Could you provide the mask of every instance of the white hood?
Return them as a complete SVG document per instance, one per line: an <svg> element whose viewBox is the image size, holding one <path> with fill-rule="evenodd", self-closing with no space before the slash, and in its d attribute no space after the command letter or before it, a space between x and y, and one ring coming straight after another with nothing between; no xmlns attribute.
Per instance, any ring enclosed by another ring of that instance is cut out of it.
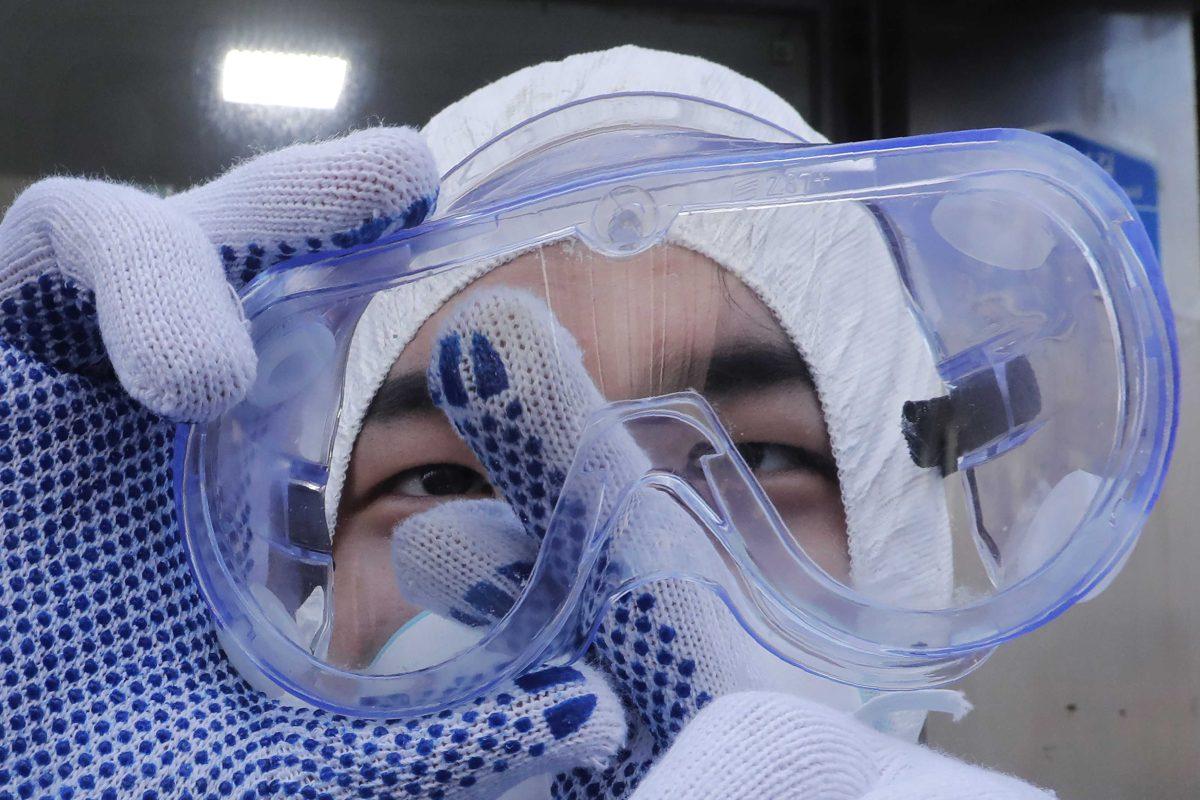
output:
<svg viewBox="0 0 1200 800"><path fill-rule="evenodd" d="M854 203L832 203L682 218L671 227L670 241L702 253L734 273L770 307L810 366L823 409L840 478L848 525L852 580L858 589L878 600L914 608L944 607L952 592L951 540L942 477L914 466L899 426L903 401L930 397L942 392L932 358L909 308L887 241L869 209ZM667 92L695 96L746 111L812 141L824 141L785 101L758 83L702 59L630 46L529 67L492 83L444 109L423 130L443 173L496 135L537 114L577 99L619 92ZM423 323L460 289L498 264L489 263L420 281L377 296L365 311L352 342L327 491L327 515L331 529L352 449L368 405L397 357Z"/></svg>

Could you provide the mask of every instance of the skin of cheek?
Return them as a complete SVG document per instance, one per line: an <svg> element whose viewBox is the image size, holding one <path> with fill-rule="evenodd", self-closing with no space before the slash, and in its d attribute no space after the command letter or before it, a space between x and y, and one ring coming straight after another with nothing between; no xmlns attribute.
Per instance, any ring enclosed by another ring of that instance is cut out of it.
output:
<svg viewBox="0 0 1200 800"><path fill-rule="evenodd" d="M333 587L334 622L328 657L331 662L352 668L365 668L397 629L423 610L408 603L402 598L392 563L390 538L386 532L391 530L392 514L378 512L359 515L346 530L340 530L334 546L335 577Z"/></svg>
<svg viewBox="0 0 1200 800"><path fill-rule="evenodd" d="M404 498L389 494L363 499L380 481L425 462L424 454L437 453L437 461L461 464L479 470L469 449L454 434L442 415L430 413L396 424L381 423L364 425L352 460L334 540L333 623L329 653L330 662L357 668L366 667L396 630L424 610L404 600L392 562L391 535L396 526L409 517L433 507L436 498Z"/></svg>
<svg viewBox="0 0 1200 800"><path fill-rule="evenodd" d="M822 478L807 476L799 477L790 472L777 476L764 478L760 482L786 524L795 540L809 557L829 575L843 584L847 584L850 576L845 519L839 491ZM801 486L804 482L827 484L824 486Z"/></svg>
<svg viewBox="0 0 1200 800"><path fill-rule="evenodd" d="M790 469L773 474L762 474L757 477L796 541L813 560L832 577L843 582L849 581L848 536L840 489L837 483L810 470ZM718 412L735 442L762 442L802 448L827 457L832 454L822 415L815 393L808 386L792 381L756 392L752 398L735 398L718 406Z"/></svg>

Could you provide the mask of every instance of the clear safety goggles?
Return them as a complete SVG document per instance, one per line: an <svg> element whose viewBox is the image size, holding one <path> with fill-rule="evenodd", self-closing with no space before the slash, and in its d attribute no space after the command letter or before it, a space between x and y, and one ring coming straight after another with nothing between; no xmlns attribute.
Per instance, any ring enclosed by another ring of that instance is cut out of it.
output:
<svg viewBox="0 0 1200 800"><path fill-rule="evenodd" d="M919 689L961 677L1003 642L1035 628L1105 586L1128 555L1163 482L1175 426L1178 382L1173 324L1156 261L1131 203L1102 170L1068 147L1031 132L984 130L850 144L811 144L737 110L681 96L636 94L590 98L541 115L499 136L446 174L438 212L423 225L347 251L294 259L263 272L241 295L260 363L250 396L215 422L180 427L176 459L178 501L190 560L230 656L307 702L352 715L388 717L445 709L539 664L569 662L584 654L616 596L657 580L686 580L715 592L753 640L785 661L836 681L873 689Z"/></svg>

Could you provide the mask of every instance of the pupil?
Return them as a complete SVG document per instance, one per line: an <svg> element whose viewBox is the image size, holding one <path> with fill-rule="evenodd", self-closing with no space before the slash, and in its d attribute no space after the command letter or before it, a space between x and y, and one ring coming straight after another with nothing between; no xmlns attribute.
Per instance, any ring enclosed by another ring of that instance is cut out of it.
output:
<svg viewBox="0 0 1200 800"><path fill-rule="evenodd" d="M738 449L743 458L751 470L757 470L763 462L765 451L765 444L758 442L750 442L738 444Z"/></svg>
<svg viewBox="0 0 1200 800"><path fill-rule="evenodd" d="M422 488L431 495L466 494L473 486L475 477L473 471L463 467L443 465L428 469L421 477Z"/></svg>

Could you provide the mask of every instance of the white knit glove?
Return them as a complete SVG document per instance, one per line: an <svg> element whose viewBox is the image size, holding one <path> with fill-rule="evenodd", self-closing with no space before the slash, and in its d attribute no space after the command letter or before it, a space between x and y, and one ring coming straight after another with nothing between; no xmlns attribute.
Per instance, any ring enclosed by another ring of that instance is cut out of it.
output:
<svg viewBox="0 0 1200 800"><path fill-rule="evenodd" d="M789 694L746 691L717 699L696 716L632 794L632 800L686 797L690 800L766 800L770 798L820 798L824 800L1049 800L1055 795L1010 777L960 762L926 748L874 731L847 715Z"/></svg>
<svg viewBox="0 0 1200 800"><path fill-rule="evenodd" d="M22 192L0 224L0 303L6 340L52 366L89 375L106 371L109 364L129 394L153 411L179 422L211 419L241 399L254 381L256 358L232 284L238 287L270 264L295 253L342 247L373 239L389 229L412 225L424 218L436 196L437 177L432 156L415 130L377 127L327 142L294 146L253 159L212 182L163 200L125 185L71 178L50 178Z"/></svg>
<svg viewBox="0 0 1200 800"><path fill-rule="evenodd" d="M5 559L0 567L0 663L5 674L0 729L0 797L183 797L426 798L430 800L491 799L529 777L603 762L625 743L625 718L620 702L601 676L588 667L546 669L522 675L454 708L405 720L370 721L281 704L256 691L236 674L220 649L188 564L174 510L171 450L174 424L146 408L179 419L209 419L242 397L254 379L255 357L231 283L243 283L272 262L298 251L347 246L421 220L433 202L436 184L432 161L420 139L410 130L376 129L320 144L293 147L248 162L209 184L164 201L122 185L67 179L46 180L25 192L0 224L0 535Z"/></svg>
<svg viewBox="0 0 1200 800"><path fill-rule="evenodd" d="M619 597L603 619L590 656L612 679L631 710L634 738L627 750L602 771L576 770L555 782L555 795L564 798L811 798L1046 798L1044 791L877 733L843 713L780 691L789 685L776 660L747 637L714 593L690 582L666 579L653 582ZM625 431L616 429L583 457L576 453L585 424L605 401L586 372L579 347L542 301L520 290L479 290L455 308L442 327L429 371L430 393L483 464L511 511L498 500L452 502L401 524L394 533L394 557L409 599L437 612L482 625L502 617L519 593L544 535L557 540L573 522L570 512L607 485L609 495L648 469L649 459ZM647 492L617 528L607 555L614 561L648 574L665 563L690 563L709 576L724 568L702 531L672 500ZM595 481L563 486L575 458L575 468ZM595 515L602 520L615 509L602 504ZM549 522L557 501L559 519Z"/></svg>

